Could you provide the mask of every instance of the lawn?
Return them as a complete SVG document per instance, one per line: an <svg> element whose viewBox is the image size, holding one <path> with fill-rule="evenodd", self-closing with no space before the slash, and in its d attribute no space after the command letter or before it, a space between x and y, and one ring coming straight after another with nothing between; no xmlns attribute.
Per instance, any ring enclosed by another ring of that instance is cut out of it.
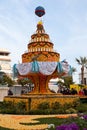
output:
<svg viewBox="0 0 87 130"><path fill-rule="evenodd" d="M46 130L50 129L48 130L56 130L56 127L64 124L69 124L67 125L75 123L79 128L80 129L73 129L76 130L87 130L87 119L83 119L82 117L72 117L64 119L62 119L55 117L52 117L48 118L42 118L34 119L38 121L37 123L20 123L23 125L35 125L44 124L48 124L48 129ZM61 130L66 130L64 129L58 129ZM71 130L73 130L72 128Z"/></svg>

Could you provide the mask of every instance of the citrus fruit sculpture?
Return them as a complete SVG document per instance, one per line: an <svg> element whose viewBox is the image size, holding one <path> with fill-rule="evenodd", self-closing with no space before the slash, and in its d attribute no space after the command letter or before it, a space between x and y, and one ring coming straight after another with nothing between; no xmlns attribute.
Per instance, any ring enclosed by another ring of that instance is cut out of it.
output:
<svg viewBox="0 0 87 130"><path fill-rule="evenodd" d="M59 77L59 78L65 75L66 75L70 74L71 70L71 66L65 61L60 62L60 54L54 50L53 46L55 45L51 42L49 35L45 32L45 30L42 21L40 21L37 23L37 27L36 31L31 37L30 41L27 46L28 50L23 54L22 55L22 62L21 64L17 64L16 66L20 76L25 77L26 77L32 80L34 84L34 88L32 92L30 93L41 94L47 94L51 93L49 89L49 88L48 84L50 79ZM43 7L40 6L36 8L35 13L38 17L42 17L45 13L45 11Z"/></svg>

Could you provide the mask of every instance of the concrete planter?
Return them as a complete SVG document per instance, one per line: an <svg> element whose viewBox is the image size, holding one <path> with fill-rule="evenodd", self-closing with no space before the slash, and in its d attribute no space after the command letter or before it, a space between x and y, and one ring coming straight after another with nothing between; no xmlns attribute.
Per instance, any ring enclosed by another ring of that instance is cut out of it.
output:
<svg viewBox="0 0 87 130"><path fill-rule="evenodd" d="M9 95L8 94L9 87L2 86L4 87L0 87L0 101L3 101L5 96Z"/></svg>

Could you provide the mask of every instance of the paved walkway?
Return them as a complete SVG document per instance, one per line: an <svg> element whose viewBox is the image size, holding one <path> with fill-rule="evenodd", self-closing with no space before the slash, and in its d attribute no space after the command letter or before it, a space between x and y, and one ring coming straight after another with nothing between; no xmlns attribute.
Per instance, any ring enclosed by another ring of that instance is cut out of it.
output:
<svg viewBox="0 0 87 130"><path fill-rule="evenodd" d="M48 124L33 125L32 126L30 125L31 126L27 125L22 125L19 123L25 123L36 122L38 122L32 119L40 118L51 117L66 118L68 116L72 116L70 115L12 115L4 114L0 114L0 126L13 129L14 130L45 130L48 126ZM76 116L76 114L72 115L75 116Z"/></svg>

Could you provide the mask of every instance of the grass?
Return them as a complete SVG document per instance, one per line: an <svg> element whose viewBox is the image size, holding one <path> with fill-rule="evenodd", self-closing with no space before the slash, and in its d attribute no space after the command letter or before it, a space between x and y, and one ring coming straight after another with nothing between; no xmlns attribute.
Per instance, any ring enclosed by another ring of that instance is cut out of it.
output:
<svg viewBox="0 0 87 130"><path fill-rule="evenodd" d="M55 117L52 117L48 118L41 118L33 119L39 122L31 123L21 123L19 124L28 125L33 125L46 124L53 124L57 125L62 123L64 120L65 119L59 119Z"/></svg>
<svg viewBox="0 0 87 130"><path fill-rule="evenodd" d="M0 126L0 130L13 130L9 128L5 128Z"/></svg>
<svg viewBox="0 0 87 130"><path fill-rule="evenodd" d="M73 122L75 122L80 128L80 130L83 130L83 128L87 128L87 121L84 120L78 117L79 118L72 117L65 119L60 119L55 117L52 117L48 118L40 118L34 119L39 122L35 123L21 123L19 124L26 125L34 125L45 124L49 124L47 125L52 124L56 125L55 126L55 128L49 128L49 130L55 130L56 126L58 126L62 124L69 124Z"/></svg>

